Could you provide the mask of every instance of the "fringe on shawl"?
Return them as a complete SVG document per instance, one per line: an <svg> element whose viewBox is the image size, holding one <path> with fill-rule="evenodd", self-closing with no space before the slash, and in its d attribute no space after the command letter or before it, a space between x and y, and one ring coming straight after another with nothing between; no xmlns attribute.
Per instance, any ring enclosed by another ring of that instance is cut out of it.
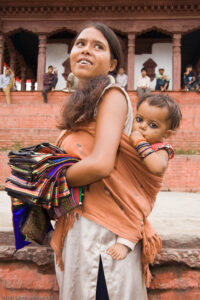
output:
<svg viewBox="0 0 200 300"><path fill-rule="evenodd" d="M162 241L158 235L151 226L147 218L144 223L144 226L142 242L142 258L143 270L145 282L146 287L148 288L152 279L152 276L148 265L153 263L157 254L161 251L162 247ZM62 216L58 221L51 241L51 246L55 253L56 257L56 262L62 271L64 270L64 266L62 258L62 253L65 239L69 230L73 227L75 220L79 218L79 214L76 214L76 209L72 212ZM77 212L79 209L77 207Z"/></svg>
<svg viewBox="0 0 200 300"><path fill-rule="evenodd" d="M152 264L157 254L161 251L162 247L162 242L159 236L158 235L151 226L148 220L145 220L144 227L142 243L142 258L143 270L145 282L146 287L149 287L152 277L149 267L149 264Z"/></svg>
<svg viewBox="0 0 200 300"><path fill-rule="evenodd" d="M51 240L50 244L55 253L56 257L56 263L60 268L62 272L64 270L64 266L62 258L62 253L64 245L64 242L68 232L73 226L74 223L77 218L78 220L79 215L75 212L76 209L71 212L62 216L58 221L56 224L56 227Z"/></svg>

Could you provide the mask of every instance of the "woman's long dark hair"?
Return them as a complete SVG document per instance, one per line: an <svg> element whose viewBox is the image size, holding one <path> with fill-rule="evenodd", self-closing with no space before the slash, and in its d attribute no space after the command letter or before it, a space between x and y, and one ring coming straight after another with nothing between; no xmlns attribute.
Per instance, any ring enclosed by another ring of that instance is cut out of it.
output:
<svg viewBox="0 0 200 300"><path fill-rule="evenodd" d="M108 76L98 76L87 81L86 85L72 94L67 102L64 107L60 124L58 126L59 129L63 129L74 130L80 125L85 125L92 121L97 103L105 87L110 84L110 80ZM89 23L78 33L77 37L84 29L93 27L100 31L103 35L107 41L109 45L111 56L111 60L116 59L117 61L117 65L114 71L110 72L111 75L116 75L122 62L122 52L120 43L115 33L108 27L104 24L100 23Z"/></svg>

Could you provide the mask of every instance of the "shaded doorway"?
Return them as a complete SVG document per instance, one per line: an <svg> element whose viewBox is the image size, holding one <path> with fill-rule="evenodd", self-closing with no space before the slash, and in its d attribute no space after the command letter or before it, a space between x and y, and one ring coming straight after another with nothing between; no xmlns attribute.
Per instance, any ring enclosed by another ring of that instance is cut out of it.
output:
<svg viewBox="0 0 200 300"><path fill-rule="evenodd" d="M155 28L151 30L137 35L135 41L135 65L134 74L135 72L134 81L134 90L137 86L137 79L141 74L141 70L143 67L147 67L147 75L151 78L151 82L150 86L153 91L155 89L156 81L156 76L159 72L158 71L161 67L165 69L165 74L168 75L171 80L170 81L169 89L172 90L172 38L169 33L164 33Z"/></svg>
<svg viewBox="0 0 200 300"><path fill-rule="evenodd" d="M181 72L181 84L183 88L183 74L185 71L187 65L191 64L193 68L194 73L197 75L200 71L200 30L197 30L190 33L186 34L182 36L181 45L182 45L181 50L182 69Z"/></svg>
<svg viewBox="0 0 200 300"><path fill-rule="evenodd" d="M34 34L32 32L26 31L22 29L16 32L9 34L6 38L5 43L6 45L4 51L4 55L6 64L10 66L13 70L15 72L15 76L21 81L21 90L26 90L26 81L29 80L32 84L32 89L34 88L34 84L37 78L37 70L38 48L38 37Z"/></svg>
<svg viewBox="0 0 200 300"><path fill-rule="evenodd" d="M47 39L46 56L46 71L48 67L48 65L52 65L57 67L58 71L58 82L55 89L60 90L66 88L66 81L68 76L70 72L69 58L69 54L71 50L76 33L74 32L63 29L62 29L50 34Z"/></svg>

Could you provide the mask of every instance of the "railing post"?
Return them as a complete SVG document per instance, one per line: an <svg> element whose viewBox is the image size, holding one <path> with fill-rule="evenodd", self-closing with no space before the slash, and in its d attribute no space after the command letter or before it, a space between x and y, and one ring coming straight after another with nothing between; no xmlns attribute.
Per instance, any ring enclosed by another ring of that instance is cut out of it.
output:
<svg viewBox="0 0 200 300"><path fill-rule="evenodd" d="M128 84L127 88L130 92L131 91L134 89L134 73L135 55L135 33L129 33L128 36L128 69L127 67L128 73Z"/></svg>

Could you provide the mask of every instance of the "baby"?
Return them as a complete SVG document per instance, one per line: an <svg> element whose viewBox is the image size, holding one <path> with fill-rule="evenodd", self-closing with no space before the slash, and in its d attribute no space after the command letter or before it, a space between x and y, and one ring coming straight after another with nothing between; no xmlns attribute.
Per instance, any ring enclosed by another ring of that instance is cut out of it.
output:
<svg viewBox="0 0 200 300"><path fill-rule="evenodd" d="M167 95L156 94L154 95L149 95L139 100L137 107L137 111L133 123L132 132L130 136L130 142L133 146L141 159L141 161L151 173L159 176L163 175L167 168L169 159L173 158L174 154L173 148L168 144L164 142L164 139L169 138L175 131L179 127L182 115L179 107L175 101ZM118 237L116 244L107 249L107 254L109 255L114 259L119 260L123 259L127 256L129 251L134 249L135 244L132 242Z"/></svg>

